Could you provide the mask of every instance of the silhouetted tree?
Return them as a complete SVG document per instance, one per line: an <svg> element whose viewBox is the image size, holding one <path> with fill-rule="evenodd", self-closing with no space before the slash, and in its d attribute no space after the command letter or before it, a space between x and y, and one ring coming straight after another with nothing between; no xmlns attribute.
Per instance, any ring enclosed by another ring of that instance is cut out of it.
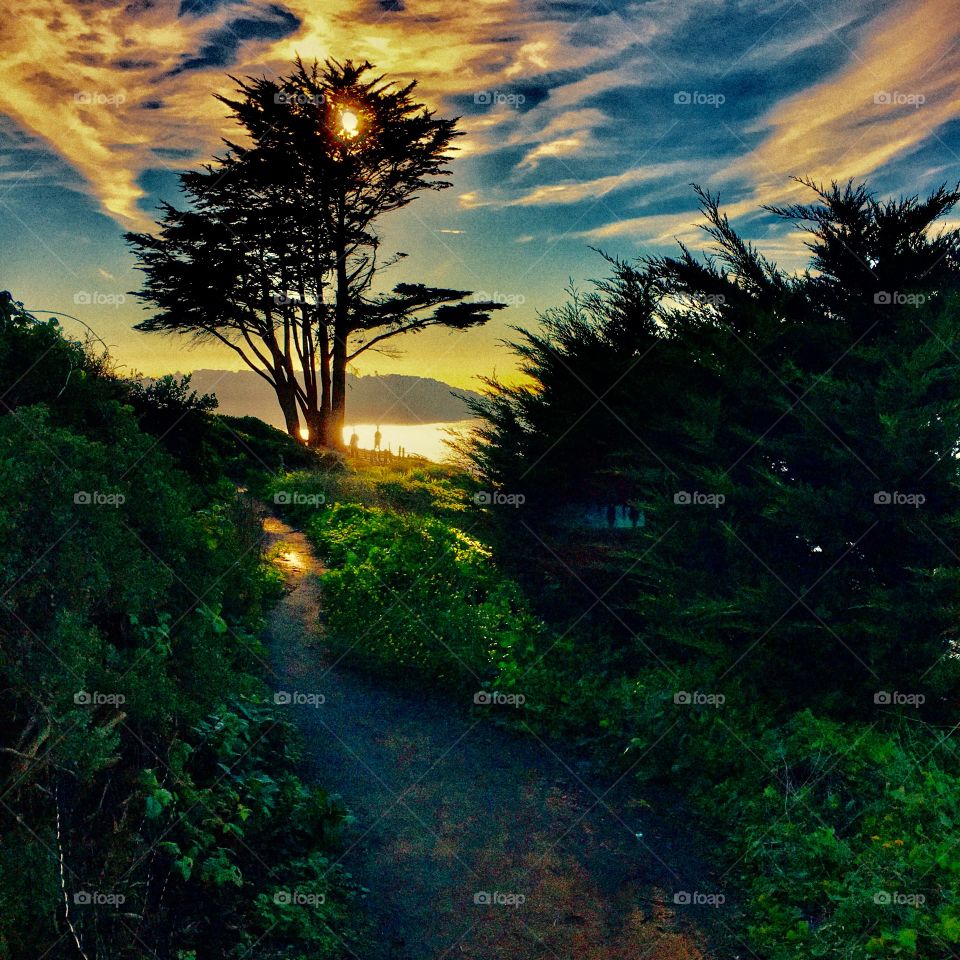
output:
<svg viewBox="0 0 960 960"><path fill-rule="evenodd" d="M239 98L219 97L249 137L249 145L227 142L228 152L200 171L182 174L181 185L191 204L186 211L164 204L158 234L128 234L147 279L139 296L160 309L137 329L181 333L226 344L275 389L289 433L297 436L305 423L312 441L341 447L348 364L365 351L383 349L389 339L435 326L461 330L484 323L500 304L471 301L468 292L401 282L389 293L373 293L378 272L404 256L380 262L376 220L407 205L423 190L443 190L451 142L457 135L455 120L441 119L413 98L414 83L398 86L380 76L369 77L371 64L332 61L307 67L298 58L292 73L283 79L250 78L238 82Z"/></svg>

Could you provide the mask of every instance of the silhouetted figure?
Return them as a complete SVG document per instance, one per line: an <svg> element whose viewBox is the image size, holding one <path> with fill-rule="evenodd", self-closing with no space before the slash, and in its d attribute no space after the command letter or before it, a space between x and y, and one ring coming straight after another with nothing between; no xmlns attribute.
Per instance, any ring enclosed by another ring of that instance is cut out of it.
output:
<svg viewBox="0 0 960 960"><path fill-rule="evenodd" d="M349 449L351 457L357 457L359 452L359 437L354 426L349 443Z"/></svg>
<svg viewBox="0 0 960 960"><path fill-rule="evenodd" d="M606 515L608 528L614 528L616 524L616 506L611 504L607 508Z"/></svg>
<svg viewBox="0 0 960 960"><path fill-rule="evenodd" d="M380 451L381 447L382 435L380 431L379 425L377 425L376 430L374 436L374 451Z"/></svg>
<svg viewBox="0 0 960 960"><path fill-rule="evenodd" d="M638 524L640 516L639 510L634 506L631 505L629 509L629 517L632 527L636 528Z"/></svg>

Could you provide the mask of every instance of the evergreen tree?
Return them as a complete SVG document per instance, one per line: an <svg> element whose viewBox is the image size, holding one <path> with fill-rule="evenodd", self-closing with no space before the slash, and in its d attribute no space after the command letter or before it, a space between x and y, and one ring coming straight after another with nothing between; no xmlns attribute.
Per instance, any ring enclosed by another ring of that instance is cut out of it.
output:
<svg viewBox="0 0 960 960"><path fill-rule="evenodd" d="M291 74L282 79L252 78L238 82L238 98L220 97L248 137L248 144L227 142L228 152L200 171L182 174L181 184L190 208L164 206L158 234L127 234L147 278L139 297L159 308L138 330L180 333L225 344L275 389L288 431L297 437L304 427L313 442L341 447L348 365L367 350L382 350L391 338L435 326L461 330L484 323L501 304L472 301L466 291L399 282L390 293L377 292L379 272L404 256L379 260L378 219L411 203L422 190L442 190L457 121L439 118L413 98L414 84L398 86L381 76L369 77L371 64L333 61L307 66L298 59Z"/></svg>
<svg viewBox="0 0 960 960"><path fill-rule="evenodd" d="M476 457L492 482L509 486L547 471L550 457L568 443L575 404L589 411L590 433L600 438L596 457L565 458L568 487L588 487L599 473L620 470L647 522L640 539L628 540L604 572L611 584L599 606L613 610L613 623L639 636L640 651L706 664L727 682L746 680L755 692L793 706L816 701L840 712L860 713L876 692L922 692L931 703L954 685L953 648L960 568L953 546L960 510L957 494L957 448L960 435L960 372L957 331L960 233L935 225L960 199L960 192L942 189L927 197L880 203L862 186L810 187L818 193L816 204L771 211L810 232L810 270L790 277L741 238L708 194L700 194L714 253L700 259L682 248L679 256L644 260L637 268L616 267L612 279L600 287L574 337L529 337L520 346L534 385L494 392L481 408L489 420ZM615 334L644 331L650 345L632 354ZM531 430L547 433L532 445Z"/></svg>

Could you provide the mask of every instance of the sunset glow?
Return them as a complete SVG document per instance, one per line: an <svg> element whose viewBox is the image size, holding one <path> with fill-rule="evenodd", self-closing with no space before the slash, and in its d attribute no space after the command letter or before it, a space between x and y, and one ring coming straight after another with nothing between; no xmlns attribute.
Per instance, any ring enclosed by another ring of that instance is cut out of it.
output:
<svg viewBox="0 0 960 960"><path fill-rule="evenodd" d="M205 161L236 129L212 94L231 92L228 74L276 76L293 56L369 58L381 73L418 82L418 93L443 116L462 116L452 190L426 195L390 221L383 253L406 252L403 270L424 280L510 299L511 307L465 339L429 332L409 343L404 356L367 359L363 372L415 372L475 388L477 374L515 377L515 361L501 343L511 325L535 323L537 312L558 303L568 279L583 283L601 272L591 244L628 258L700 239L691 181L720 192L733 219L792 268L805 260L799 235L756 213L759 204L791 202L801 195L791 176L825 179L869 176L879 190L912 193L960 177L958 23L953 6L940 0L819 3L809 12L756 2L724 10L705 0L671 4L570 5L562 11L511 0L492 0L464 7L443 2L358 4L354 0L181 4L107 6L27 0L7 22L5 78L0 90L3 208L14 229L0 239L8 284L30 305L74 314L95 327L124 363L151 374L197 366L238 369L237 357L213 343L185 357L176 341L147 342L129 329L144 313L128 292L139 283L120 231L151 229L159 202L178 200L176 173ZM335 115L336 133L348 142L363 133L362 114L346 107Z"/></svg>
<svg viewBox="0 0 960 960"><path fill-rule="evenodd" d="M355 138L359 133L360 122L357 114L350 110L343 110L340 114L339 118L341 135L347 138Z"/></svg>

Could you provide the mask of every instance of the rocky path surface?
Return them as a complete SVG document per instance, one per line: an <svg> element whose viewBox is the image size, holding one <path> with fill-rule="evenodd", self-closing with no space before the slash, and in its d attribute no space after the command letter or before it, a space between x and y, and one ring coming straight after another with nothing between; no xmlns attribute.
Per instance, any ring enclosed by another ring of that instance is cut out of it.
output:
<svg viewBox="0 0 960 960"><path fill-rule="evenodd" d="M369 891L368 908L377 930L371 960L538 960L688 960L737 956L735 952L709 952L698 930L733 922L714 907L676 907L674 895L714 889L706 869L684 842L684 826L629 797L628 782L598 783L586 765L565 760L542 740L514 736L468 705L454 704L441 690L400 688L340 667L324 645L320 620L319 565L305 536L269 516L264 523L268 538L281 549L278 560L287 577L288 593L272 613L267 632L278 690L309 695L291 707L306 740L306 761L321 785L340 794L358 822L348 835L342 861Z"/></svg>

